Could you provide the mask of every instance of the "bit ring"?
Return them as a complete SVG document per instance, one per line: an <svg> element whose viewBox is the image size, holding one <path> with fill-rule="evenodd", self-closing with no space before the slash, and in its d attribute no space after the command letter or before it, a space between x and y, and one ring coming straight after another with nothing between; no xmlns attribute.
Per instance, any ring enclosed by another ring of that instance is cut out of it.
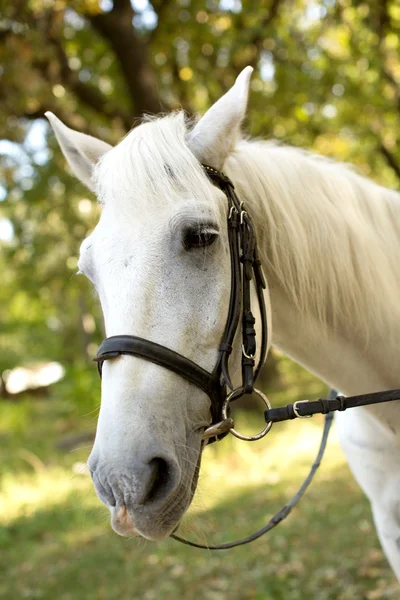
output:
<svg viewBox="0 0 400 600"><path fill-rule="evenodd" d="M230 433L239 439L246 441L255 441L261 439L269 432L273 424L270 420L267 424L262 431L257 434L250 436L244 435L237 431L232 426L229 430ZM226 398L223 403L221 410L222 416L224 420L228 419L228 408L231 401L243 395L243 386L232 391ZM252 393L259 397L263 401L266 406L268 410L271 409L271 405L266 395L259 390L254 388Z"/></svg>

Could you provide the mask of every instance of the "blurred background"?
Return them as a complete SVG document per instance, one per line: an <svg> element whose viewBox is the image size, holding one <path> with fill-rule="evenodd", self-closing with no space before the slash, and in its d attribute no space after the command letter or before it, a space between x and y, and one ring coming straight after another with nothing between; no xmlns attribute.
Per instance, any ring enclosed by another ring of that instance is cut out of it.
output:
<svg viewBox="0 0 400 600"><path fill-rule="evenodd" d="M397 0L205 0L1 0L0 9L0 597L5 599L34 598L69 600L126 599L207 599L334 600L400 598L400 593L377 541L367 502L350 475L334 434L319 476L297 510L268 537L243 548L220 554L186 548L170 541L159 544L120 538L110 530L107 511L95 496L84 464L93 441L100 396L100 383L91 359L102 336L102 320L98 303L86 279L75 275L79 244L95 224L100 213L94 197L71 176L43 114L50 109L70 126L115 144L144 114L180 109L202 113L232 85L237 74L248 64L254 66L246 130L253 136L272 138L356 165L361 172L384 185L397 188L400 180L399 121L400 97L400 6ZM274 427L269 437L251 446L230 438L205 450L200 487L182 531L194 540L216 542L248 534L270 517L295 492L316 452L323 421L316 419ZM274 405L326 394L325 385L278 353L272 352L261 382ZM259 406L238 413L241 428L260 428Z"/></svg>

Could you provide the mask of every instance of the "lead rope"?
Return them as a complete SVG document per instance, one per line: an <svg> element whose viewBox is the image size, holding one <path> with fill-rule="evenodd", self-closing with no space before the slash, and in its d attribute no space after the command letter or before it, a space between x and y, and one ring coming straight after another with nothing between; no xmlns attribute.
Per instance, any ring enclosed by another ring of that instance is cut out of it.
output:
<svg viewBox="0 0 400 600"><path fill-rule="evenodd" d="M216 545L201 544L187 540L174 534L169 537L182 543L196 548L212 550L226 550L235 547L247 544L259 538L274 528L289 515L292 510L298 503L311 483L318 468L322 460L326 447L329 434L333 419L333 414L329 413L325 415L324 427L321 440L317 455L313 463L307 476L296 493L286 505L282 508L269 520L267 524L249 536L236 541L228 542ZM334 390L330 390L329 400L334 400L339 394Z"/></svg>

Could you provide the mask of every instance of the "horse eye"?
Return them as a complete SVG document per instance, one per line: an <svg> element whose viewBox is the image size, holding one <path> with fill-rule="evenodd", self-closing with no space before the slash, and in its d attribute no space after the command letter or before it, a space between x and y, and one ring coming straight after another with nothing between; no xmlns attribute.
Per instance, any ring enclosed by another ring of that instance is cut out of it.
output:
<svg viewBox="0 0 400 600"><path fill-rule="evenodd" d="M190 249L201 248L212 245L218 237L218 233L214 230L204 229L194 228L196 229L188 229L184 232L183 239L183 244L186 249Z"/></svg>

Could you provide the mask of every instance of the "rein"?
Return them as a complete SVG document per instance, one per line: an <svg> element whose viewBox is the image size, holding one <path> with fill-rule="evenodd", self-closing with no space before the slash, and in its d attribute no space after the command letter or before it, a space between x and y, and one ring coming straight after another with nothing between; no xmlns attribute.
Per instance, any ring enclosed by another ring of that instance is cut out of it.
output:
<svg viewBox="0 0 400 600"><path fill-rule="evenodd" d="M250 216L236 195L233 183L226 175L204 163L202 166L212 183L221 189L227 198L228 208L227 215L229 248L231 260L231 291L227 319L215 366L212 372L207 371L186 357L160 344L133 335L118 335L107 338L100 345L96 358L100 378L104 361L114 359L126 354L142 358L170 370L204 391L211 400L211 424L203 433L202 439L209 444L221 439L230 433L242 440L251 441L260 439L266 435L274 423L299 418L308 418L317 413L325 414L325 423L318 452L309 473L297 492L289 502L271 518L266 525L251 535L238 541L223 543L219 545L204 545L189 541L174 534L169 536L184 544L203 549L222 550L249 543L265 534L286 518L308 488L322 460L333 418L332 412L389 401L400 400L400 389L348 397L342 397L332 390L329 398L313 401L301 400L280 408L272 408L267 397L253 386L265 361L268 342L268 331L264 292L266 285L258 252L255 230ZM260 433L252 436L245 436L234 429L234 421L229 415L230 403L246 394L254 394L262 399L267 408L264 414L266 425ZM241 324L242 354L242 384L234 390L229 371L229 359L239 324ZM261 316L261 339L259 360L256 366L256 340L255 319L251 309L251 283L253 279Z"/></svg>
<svg viewBox="0 0 400 600"><path fill-rule="evenodd" d="M322 436L317 454L308 474L296 493L265 525L249 536L242 539L217 545L209 545L192 542L173 534L170 537L184 544L197 548L212 550L224 550L247 544L259 538L271 530L287 517L300 500L311 483L317 470L321 463L326 447L330 430L333 420L333 412L346 410L352 408L393 401L400 400L400 389L391 390L348 397L339 396L335 390L331 390L329 399L320 399L315 401L301 400L283 407L266 410L264 414L267 424L300 418L309 418L316 414L326 414Z"/></svg>

